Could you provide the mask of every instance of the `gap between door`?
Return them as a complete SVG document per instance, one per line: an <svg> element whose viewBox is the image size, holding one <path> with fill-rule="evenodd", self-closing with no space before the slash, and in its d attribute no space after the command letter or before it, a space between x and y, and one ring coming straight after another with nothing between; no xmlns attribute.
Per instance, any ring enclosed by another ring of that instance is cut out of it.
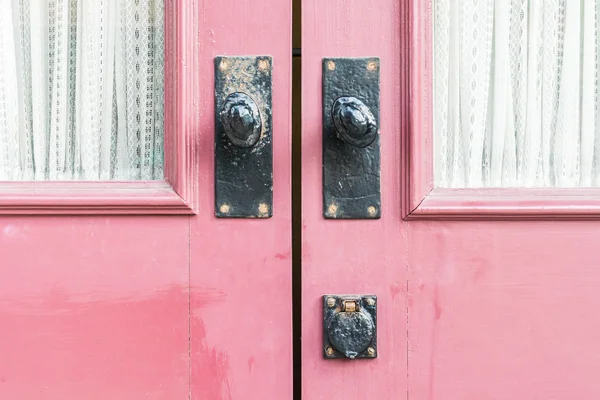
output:
<svg viewBox="0 0 600 400"><path fill-rule="evenodd" d="M293 0L292 37L292 44L293 50L291 55L293 59L292 68L292 256L292 303L293 333L293 400L301 400L301 374L302 366L301 341L302 289L301 278L302 244L301 168L301 44L301 0Z"/></svg>

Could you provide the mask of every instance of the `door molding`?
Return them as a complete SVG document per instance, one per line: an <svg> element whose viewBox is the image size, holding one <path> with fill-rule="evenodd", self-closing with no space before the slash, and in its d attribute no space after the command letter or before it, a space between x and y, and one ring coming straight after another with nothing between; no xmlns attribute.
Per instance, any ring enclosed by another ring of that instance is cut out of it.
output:
<svg viewBox="0 0 600 400"><path fill-rule="evenodd" d="M106 181L82 182L67 181L5 182L0 183L0 215L15 214L175 214L196 214L197 196L194 185L196 174L195 134L197 130L199 118L197 93L198 73L198 52L195 45L194 14L187 11L193 8L194 0L165 0L165 118L165 179L161 181L128 181L124 182Z"/></svg>
<svg viewBox="0 0 600 400"><path fill-rule="evenodd" d="M600 219L600 188L560 189L556 188L538 189L518 188L496 189L443 189L434 187L433 106L433 57L432 0L401 0L401 13L402 22L400 40L401 61L400 80L402 163L401 183L402 193L402 215L405 220L435 219L440 220L507 219L528 219L545 220L568 219Z"/></svg>

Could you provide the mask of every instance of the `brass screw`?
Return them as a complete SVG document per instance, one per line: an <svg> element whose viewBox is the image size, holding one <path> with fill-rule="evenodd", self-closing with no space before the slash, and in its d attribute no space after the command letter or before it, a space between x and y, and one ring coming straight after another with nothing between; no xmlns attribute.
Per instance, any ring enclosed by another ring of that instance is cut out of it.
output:
<svg viewBox="0 0 600 400"><path fill-rule="evenodd" d="M369 355L370 356L374 356L375 354L375 349L371 347L369 347L367 351Z"/></svg>
<svg viewBox="0 0 600 400"><path fill-rule="evenodd" d="M267 204L261 203L258 208L258 211L260 216L264 216L268 215L269 210L269 206Z"/></svg>
<svg viewBox="0 0 600 400"><path fill-rule="evenodd" d="M330 204L328 208L328 214L333 215L337 214L338 206L334 204Z"/></svg>
<svg viewBox="0 0 600 400"><path fill-rule="evenodd" d="M376 216L377 212L377 211L376 207L373 206L369 206L367 210L368 214L372 217Z"/></svg>
<svg viewBox="0 0 600 400"><path fill-rule="evenodd" d="M230 210L230 206L226 204L224 204L220 206L220 212L224 214L228 213Z"/></svg>
<svg viewBox="0 0 600 400"><path fill-rule="evenodd" d="M335 306L336 302L336 301L333 297L329 297L327 300L327 306L330 307L330 308Z"/></svg>
<svg viewBox="0 0 600 400"><path fill-rule="evenodd" d="M334 352L333 348L329 347L326 349L326 353L328 356L332 356L334 353Z"/></svg>
<svg viewBox="0 0 600 400"><path fill-rule="evenodd" d="M374 61L370 61L367 65L367 69L370 71L375 71L377 68L377 63Z"/></svg>
<svg viewBox="0 0 600 400"><path fill-rule="evenodd" d="M368 298L366 301L369 306L374 306L375 304L375 299L371 298Z"/></svg>
<svg viewBox="0 0 600 400"><path fill-rule="evenodd" d="M219 65L219 69L222 71L224 71L228 69L229 65L227 61L226 60L222 60Z"/></svg>
<svg viewBox="0 0 600 400"><path fill-rule="evenodd" d="M267 70L269 66L269 63L265 60L259 60L258 63L258 68L261 70Z"/></svg>
<svg viewBox="0 0 600 400"><path fill-rule="evenodd" d="M332 71L335 70L336 66L335 62L333 61L328 61L327 65L328 69L328 70Z"/></svg>

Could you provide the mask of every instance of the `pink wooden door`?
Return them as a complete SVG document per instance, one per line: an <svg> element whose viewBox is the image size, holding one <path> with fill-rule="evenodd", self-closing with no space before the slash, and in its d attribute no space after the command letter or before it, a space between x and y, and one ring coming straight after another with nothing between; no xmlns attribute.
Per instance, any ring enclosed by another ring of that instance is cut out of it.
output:
<svg viewBox="0 0 600 400"><path fill-rule="evenodd" d="M0 183L0 399L291 399L292 385L291 310L291 223L290 146L291 2L278 0L220 1L165 0L165 177L164 181ZM216 219L214 203L214 57L224 55L238 56L264 55L273 57L273 217L269 219Z"/></svg>
<svg viewBox="0 0 600 400"><path fill-rule="evenodd" d="M302 108L303 221L302 226L302 393L304 399L591 399L600 397L600 386L597 377L600 372L600 324L597 317L600 283L597 251L600 196L597 189L441 189L434 184L433 84L432 17L432 0L381 0L369 2L351 0L342 3L303 1ZM321 59L330 57L380 57L381 74L381 185L382 217L378 220L329 220L322 217L322 107L320 94L322 78ZM370 360L325 360L323 352L323 294L377 294L377 358Z"/></svg>

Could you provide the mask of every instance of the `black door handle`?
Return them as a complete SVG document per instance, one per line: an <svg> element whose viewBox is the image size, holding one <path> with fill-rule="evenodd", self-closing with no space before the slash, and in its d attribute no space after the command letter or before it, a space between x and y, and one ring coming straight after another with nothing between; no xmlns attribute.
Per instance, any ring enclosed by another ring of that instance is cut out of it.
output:
<svg viewBox="0 0 600 400"><path fill-rule="evenodd" d="M377 124L374 116L370 109L360 100L355 97L340 97L334 103L332 109L332 117L338 138L351 145L362 148L371 145L377 136Z"/></svg>

